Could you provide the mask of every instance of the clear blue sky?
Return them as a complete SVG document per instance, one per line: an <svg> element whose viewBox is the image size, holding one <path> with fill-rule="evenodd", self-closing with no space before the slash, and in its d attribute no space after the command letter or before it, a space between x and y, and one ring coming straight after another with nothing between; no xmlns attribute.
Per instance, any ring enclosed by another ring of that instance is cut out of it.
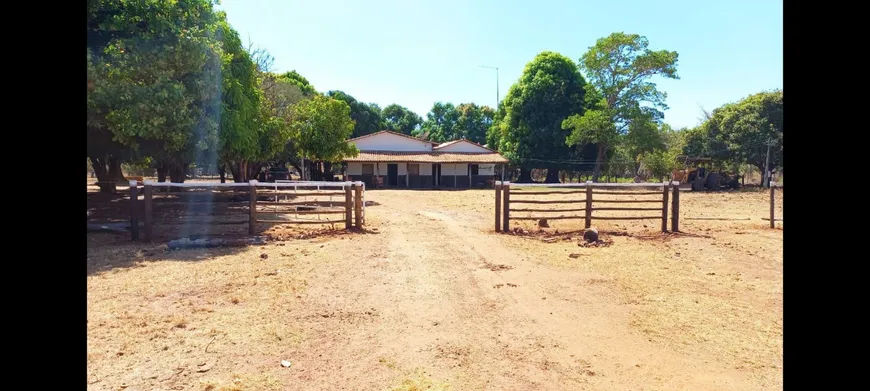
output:
<svg viewBox="0 0 870 391"><path fill-rule="evenodd" d="M658 87L669 95L665 121L675 127L694 126L699 122L700 106L710 110L753 93L782 87L782 2L769 0L705 1L675 0L651 1L634 0L605 2L570 0L465 0L416 1L410 0L344 0L322 1L280 0L223 0L221 6L245 43L249 39L275 56L274 71L298 70L322 93L337 88L364 102L374 102L383 107L394 102L407 107L424 117L435 101L496 105L495 71L478 66L487 65L499 67L499 86L502 99L530 60L539 52L552 49L576 61L597 39L617 31L647 36L652 50L667 49L679 52L678 74L681 80L661 80Z"/></svg>

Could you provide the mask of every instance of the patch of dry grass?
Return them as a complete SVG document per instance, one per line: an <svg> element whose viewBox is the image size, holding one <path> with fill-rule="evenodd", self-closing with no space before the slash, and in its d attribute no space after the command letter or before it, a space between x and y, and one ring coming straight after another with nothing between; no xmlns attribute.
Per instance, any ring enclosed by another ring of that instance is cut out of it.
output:
<svg viewBox="0 0 870 391"><path fill-rule="evenodd" d="M398 383L398 384L388 389L390 391L449 391L452 389L450 385L446 383L433 381L425 372L419 369L417 369L405 375Z"/></svg>

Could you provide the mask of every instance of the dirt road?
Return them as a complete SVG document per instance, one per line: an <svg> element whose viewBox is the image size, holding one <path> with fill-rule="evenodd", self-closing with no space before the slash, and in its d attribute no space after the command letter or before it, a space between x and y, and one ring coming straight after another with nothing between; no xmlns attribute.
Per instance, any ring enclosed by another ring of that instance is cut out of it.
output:
<svg viewBox="0 0 870 391"><path fill-rule="evenodd" d="M491 191L441 192L369 191L367 218L372 233L289 241L241 250L221 249L163 252L122 241L109 246L89 243L103 237L89 236L88 319L88 386L90 390L141 390L164 389L205 390L675 390L764 390L781 388L782 315L781 230L764 230L762 222L687 222L687 231L706 233L655 242L616 236L609 248L581 249L573 242L546 244L538 240L491 233ZM766 207L765 194L734 194L741 202L715 196L686 194L687 213L722 212L727 205ZM293 362L288 369L279 364L283 359Z"/></svg>
<svg viewBox="0 0 870 391"><path fill-rule="evenodd" d="M628 307L617 302L607 277L551 268L534 259L534 255L505 248L497 236L480 231L480 216L444 213L419 207L419 203L388 203L369 209L380 229L344 260L330 264L309 281L308 304L327 313L322 317L312 317L306 329L319 330L317 338L310 338L294 353L305 369L290 388L307 389L380 389L396 375L389 367L424 368L433 380L451 384L455 390L555 390L562 389L735 390L758 389L757 385L735 370L699 361L699 357L681 355L654 344L629 327ZM371 192L371 200L378 201L378 192Z"/></svg>

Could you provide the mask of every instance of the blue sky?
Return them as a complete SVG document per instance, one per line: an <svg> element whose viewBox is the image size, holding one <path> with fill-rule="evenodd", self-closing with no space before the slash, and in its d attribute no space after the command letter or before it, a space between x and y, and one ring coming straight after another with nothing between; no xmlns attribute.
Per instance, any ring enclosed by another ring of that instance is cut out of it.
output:
<svg viewBox="0 0 870 391"><path fill-rule="evenodd" d="M499 86L502 99L519 77L525 65L539 52L552 49L576 61L597 39L619 31L647 36L652 50L667 49L679 52L678 74L681 80L659 80L659 88L668 93L665 121L676 128L698 124L702 106L708 110L764 90L782 88L782 1L703 1L676 0L591 2L585 1L442 0L438 1L368 0L301 1L297 0L223 0L221 7L242 38L268 50L275 57L274 72L297 70L322 92L338 88L363 102L374 102L383 107L394 102L407 107L424 117L435 101L496 105L495 71L479 65L499 66Z"/></svg>

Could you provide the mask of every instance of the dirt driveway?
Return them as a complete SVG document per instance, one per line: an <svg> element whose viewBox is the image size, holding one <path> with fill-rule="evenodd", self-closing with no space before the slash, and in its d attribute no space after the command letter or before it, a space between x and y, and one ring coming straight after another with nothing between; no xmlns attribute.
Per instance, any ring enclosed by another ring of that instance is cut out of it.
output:
<svg viewBox="0 0 870 391"><path fill-rule="evenodd" d="M552 244L488 232L491 192L429 192L369 191L368 223L376 232L249 249L240 253L212 252L206 260L179 263L160 255L135 255L133 248L115 247L116 257L139 256L135 268L105 266L89 275L89 389L216 389L371 390L401 389L504 390L756 390L781 388L781 230L765 246L780 245L771 278L779 288L766 292L741 287L733 280L679 287L651 285L650 291L632 291L644 285L602 265L628 261L619 257L638 248L652 253L639 256L644 262L673 265L667 273L715 278L702 264L689 267L672 264L667 254L690 238L678 238L666 245L617 236L609 248L580 250L574 242ZM718 338L733 339L731 319L696 321L722 307L741 317L758 315L757 324L739 332L747 346L759 346L758 352L742 348L729 353L717 350ZM665 303L702 306L675 320ZM682 302L705 284L709 301ZM156 327L120 333L118 329L135 328L139 321ZM293 269L293 282L282 281L278 271ZM742 303L768 300L765 305L736 310ZM190 276L184 283L170 276L179 273ZM716 269L723 275L742 264ZM230 284L211 275L232 275ZM283 358L293 362L289 369L278 364ZM190 258L204 258L187 250ZM100 257L95 248L88 257ZM755 279L768 277L760 270ZM741 297L747 292L763 296Z"/></svg>

